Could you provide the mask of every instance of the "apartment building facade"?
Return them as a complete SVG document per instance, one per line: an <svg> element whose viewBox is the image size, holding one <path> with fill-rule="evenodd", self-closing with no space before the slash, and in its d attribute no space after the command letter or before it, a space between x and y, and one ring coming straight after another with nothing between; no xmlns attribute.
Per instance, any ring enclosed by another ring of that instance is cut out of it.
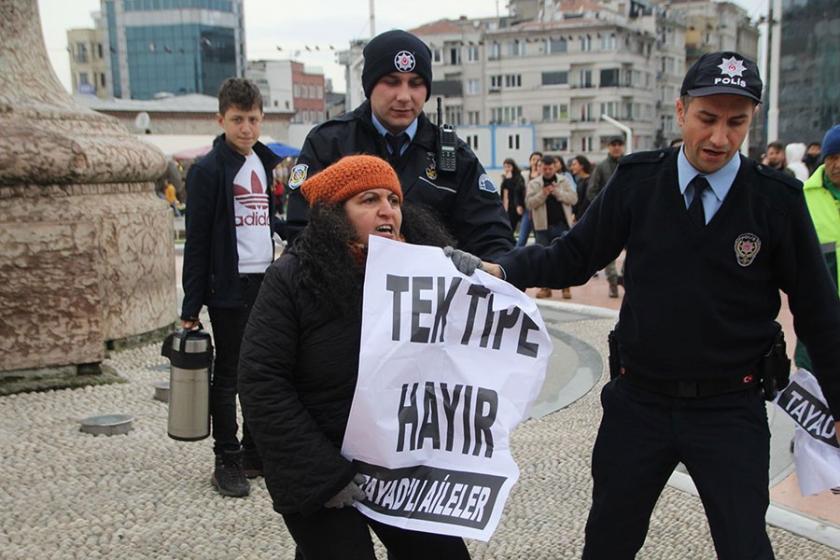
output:
<svg viewBox="0 0 840 560"><path fill-rule="evenodd" d="M605 157L607 139L621 131L602 116L614 119L631 129L633 138L630 148L635 151L664 146L681 135L674 116L674 107L687 66L687 43L691 29L686 14L698 4L715 4L709 0L510 0L507 5L510 15L502 17L434 21L409 30L424 40L432 51L434 81L433 96L424 109L434 119L436 96L443 97L445 121L458 127L460 135L468 140L485 138L491 145L492 161L498 162L509 155L522 162L525 148L566 155L583 154L597 161ZM339 61L346 65L349 108L361 102L362 41L353 41L350 49L339 54ZM704 44L705 34L697 45L710 50L731 46L754 58L757 47L757 31L738 31L732 39L728 34L729 25L723 25L713 45ZM742 29L747 12L727 2L720 13L730 17L732 29ZM497 127L518 128L498 135ZM480 145L477 153L487 148Z"/></svg>
<svg viewBox="0 0 840 560"><path fill-rule="evenodd" d="M632 128L634 150L649 149L677 134L671 120L666 133L661 116L664 96L671 94L670 112L678 91L676 77L682 70L682 28L678 21L639 11L631 16L608 3L576 2L555 2L553 10L538 10L535 18L519 21L516 2L509 4L513 14L506 18L442 20L410 30L428 43L432 51L435 95L444 95L446 121L460 127L468 137L467 126L531 126L533 131L532 148L551 153L582 153L599 159L605 152L608 139L621 131L600 117L604 114ZM663 79L664 60L669 60L667 88L657 86ZM496 146L502 150L517 151L514 146Z"/></svg>
<svg viewBox="0 0 840 560"><path fill-rule="evenodd" d="M294 112L292 124L310 124L323 122L327 115L325 77L321 68L307 66L302 63L291 60L256 60L247 62L246 77L255 82L260 89L265 107Z"/></svg>
<svg viewBox="0 0 840 560"><path fill-rule="evenodd" d="M72 94L78 94L95 95L101 98L107 98L109 94L110 71L106 51L107 47L104 31L100 26L95 28L71 29L67 30L67 45L70 61L71 80Z"/></svg>

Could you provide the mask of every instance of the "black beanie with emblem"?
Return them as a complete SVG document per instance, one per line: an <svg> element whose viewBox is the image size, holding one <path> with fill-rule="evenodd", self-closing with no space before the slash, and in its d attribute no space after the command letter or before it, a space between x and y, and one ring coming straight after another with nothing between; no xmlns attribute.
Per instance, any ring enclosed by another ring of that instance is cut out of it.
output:
<svg viewBox="0 0 840 560"><path fill-rule="evenodd" d="M430 98L432 81L431 52L428 46L417 37L403 30L391 30L378 35L369 42L363 50L364 64L362 75L362 83L365 96L369 98L374 87L381 77L394 72L415 72L425 81L427 88L426 100Z"/></svg>

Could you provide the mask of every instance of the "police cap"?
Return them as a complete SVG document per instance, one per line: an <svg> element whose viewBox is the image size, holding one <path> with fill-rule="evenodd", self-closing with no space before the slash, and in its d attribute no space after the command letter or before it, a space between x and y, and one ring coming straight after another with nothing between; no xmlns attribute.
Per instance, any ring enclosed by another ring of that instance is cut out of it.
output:
<svg viewBox="0 0 840 560"><path fill-rule="evenodd" d="M699 97L720 94L733 94L749 97L757 102L761 102L762 82L755 62L735 52L727 51L704 54L690 67L684 78L681 89L681 96Z"/></svg>

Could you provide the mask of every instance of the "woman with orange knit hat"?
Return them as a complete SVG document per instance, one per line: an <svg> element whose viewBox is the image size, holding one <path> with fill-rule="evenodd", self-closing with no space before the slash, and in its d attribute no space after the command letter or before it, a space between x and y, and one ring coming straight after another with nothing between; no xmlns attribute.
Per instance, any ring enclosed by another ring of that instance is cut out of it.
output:
<svg viewBox="0 0 840 560"><path fill-rule="evenodd" d="M398 178L389 164L376 156L348 156L305 181L300 189L310 206L310 220L292 247L268 268L243 338L240 362L239 391L243 413L263 461L266 484L276 510L281 514L304 559L376 559L369 529L373 529L394 560L430 558L470 559L462 538L395 528L367 518L350 505L365 496L358 486L364 480L340 451L356 383L360 349L362 296L368 240L372 235L426 245L451 246L452 240L433 215L419 207L403 206L403 195Z"/></svg>

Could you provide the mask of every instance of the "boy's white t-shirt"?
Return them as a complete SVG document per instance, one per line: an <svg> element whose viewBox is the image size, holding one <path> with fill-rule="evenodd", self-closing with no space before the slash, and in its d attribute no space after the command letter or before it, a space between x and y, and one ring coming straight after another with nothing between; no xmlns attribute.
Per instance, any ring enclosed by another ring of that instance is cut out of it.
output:
<svg viewBox="0 0 840 560"><path fill-rule="evenodd" d="M273 259L272 239L270 225L269 204L266 174L262 162L253 151L246 158L245 163L236 175L233 184L235 228L239 261L238 270L240 274L251 273L263 273L271 263Z"/></svg>

